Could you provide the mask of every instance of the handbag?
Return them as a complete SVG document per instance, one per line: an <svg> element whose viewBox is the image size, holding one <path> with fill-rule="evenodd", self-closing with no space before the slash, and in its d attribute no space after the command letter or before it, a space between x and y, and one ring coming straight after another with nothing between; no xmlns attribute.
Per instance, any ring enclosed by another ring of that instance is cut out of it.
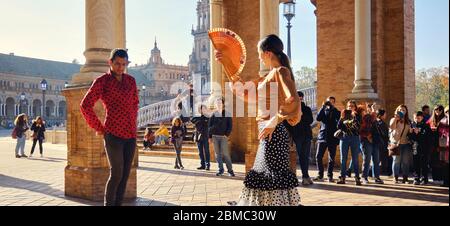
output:
<svg viewBox="0 0 450 226"><path fill-rule="evenodd" d="M32 139L37 139L37 134L39 134L35 131L33 131L32 136L31 134Z"/></svg>
<svg viewBox="0 0 450 226"><path fill-rule="evenodd" d="M400 156L400 145L397 143L389 143L388 146L388 154L390 157L395 156ZM406 128L406 126L405 124L402 132L400 138L400 140L403 135Z"/></svg>
<svg viewBox="0 0 450 226"><path fill-rule="evenodd" d="M338 130L334 133L334 137L338 139L343 139L345 134L342 130L338 129L340 130Z"/></svg>
<svg viewBox="0 0 450 226"><path fill-rule="evenodd" d="M445 136L440 136L439 139L439 147L441 148L445 148L449 147L447 145L447 137Z"/></svg>
<svg viewBox="0 0 450 226"><path fill-rule="evenodd" d="M388 146L388 153L390 157L395 156L399 156L400 154L400 150L399 145L394 143L390 143Z"/></svg>
<svg viewBox="0 0 450 226"><path fill-rule="evenodd" d="M13 130L11 135L12 139L17 139L17 128L16 126Z"/></svg>

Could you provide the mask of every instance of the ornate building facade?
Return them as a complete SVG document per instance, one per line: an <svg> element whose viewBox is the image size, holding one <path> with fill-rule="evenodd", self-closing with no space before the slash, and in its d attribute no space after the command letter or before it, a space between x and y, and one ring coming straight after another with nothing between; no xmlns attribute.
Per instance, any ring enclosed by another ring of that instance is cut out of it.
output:
<svg viewBox="0 0 450 226"><path fill-rule="evenodd" d="M27 114L31 118L38 116L42 116L49 126L63 124L65 124L66 114L66 102L65 97L61 95L61 90L65 88L66 83L70 81L72 75L81 69L82 65L16 56L12 53L8 55L4 54L0 54L0 127L6 128L10 128L16 115L23 113ZM44 96L41 83L44 79L47 83L47 89Z"/></svg>
<svg viewBox="0 0 450 226"><path fill-rule="evenodd" d="M208 31L210 28L210 0L199 0L197 3L197 26L192 28L191 34L194 36L194 46L193 51L189 58L189 70L193 78L193 84L195 90L199 90L198 94L205 95L210 95L210 86L207 84L211 81L210 78L210 47L211 49L210 41L208 35Z"/></svg>
<svg viewBox="0 0 450 226"><path fill-rule="evenodd" d="M161 55L161 51L158 47L156 40L155 39L154 47L151 51L151 55L146 65L135 66L130 68L130 72L138 73L144 78L138 85L141 90L141 106L152 104L160 101L174 98L178 93L180 89L185 90L187 85L191 80L188 66L172 65L165 63ZM143 88L145 85L145 91Z"/></svg>

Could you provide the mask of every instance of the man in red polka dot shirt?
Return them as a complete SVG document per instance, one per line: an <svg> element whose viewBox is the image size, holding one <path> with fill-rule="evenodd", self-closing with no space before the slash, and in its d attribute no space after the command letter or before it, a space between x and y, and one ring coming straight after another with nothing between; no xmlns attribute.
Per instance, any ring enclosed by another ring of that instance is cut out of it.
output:
<svg viewBox="0 0 450 226"><path fill-rule="evenodd" d="M139 104L138 93L135 79L130 75L126 74L125 71L129 63L127 51L123 49L113 49L109 60L110 70L106 73L95 80L80 105L81 111L88 125L95 130L98 136L103 136L107 155L110 166L110 176L106 185L104 202L105 206L121 206L125 192L127 183L136 149L137 121L138 106ZM104 124L100 121L93 110L95 103L99 100L101 100L106 110L106 116Z"/></svg>

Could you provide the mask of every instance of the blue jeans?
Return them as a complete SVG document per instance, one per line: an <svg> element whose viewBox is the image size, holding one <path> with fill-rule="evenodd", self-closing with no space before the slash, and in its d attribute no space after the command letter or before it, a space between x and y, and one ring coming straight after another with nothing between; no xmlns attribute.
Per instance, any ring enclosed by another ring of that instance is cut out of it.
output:
<svg viewBox="0 0 450 226"><path fill-rule="evenodd" d="M349 136L351 137L346 137L342 139L341 138L340 144L341 166L341 177L344 178L346 177L346 165L348 156L348 152L351 148L352 162L353 169L355 173L355 177L359 177L359 159L360 145L360 141L359 136Z"/></svg>
<svg viewBox="0 0 450 226"><path fill-rule="evenodd" d="M296 150L297 152L302 173L302 178L308 178L310 177L308 172L309 168L309 158L311 150L311 139L303 138L295 138L294 141L296 145Z"/></svg>
<svg viewBox="0 0 450 226"><path fill-rule="evenodd" d="M209 143L207 139L201 139L197 144L199 155L201 162L201 167L210 167L210 154Z"/></svg>
<svg viewBox="0 0 450 226"><path fill-rule="evenodd" d="M400 150L400 155L398 156L393 156L393 167L394 177L398 178L400 175L400 169L404 178L408 177L410 172L410 168L412 160L412 150L410 145L408 144L402 144L399 146Z"/></svg>
<svg viewBox="0 0 450 226"><path fill-rule="evenodd" d="M17 137L17 141L15 151L16 155L23 155L25 154L24 151L26 139L25 133L21 138Z"/></svg>
<svg viewBox="0 0 450 226"><path fill-rule="evenodd" d="M167 136L159 135L161 136L156 136L155 141L156 144L162 144L160 143L164 140L166 143L167 145L168 138Z"/></svg>
<svg viewBox="0 0 450 226"><path fill-rule="evenodd" d="M354 171L353 168L353 163L351 158L347 172L350 173ZM362 154L362 150L360 146L359 149L359 153Z"/></svg>
<svg viewBox="0 0 450 226"><path fill-rule="evenodd" d="M367 178L369 173L371 160L373 162L372 173L372 174L374 178L379 178L380 174L380 166L379 149L378 144L374 143L370 143L369 141L365 140L361 141L361 146L363 158L363 163L362 176L363 178Z"/></svg>
<svg viewBox="0 0 450 226"><path fill-rule="evenodd" d="M227 168L228 172L231 173L233 172L231 159L229 150L228 145L228 138L225 136L217 136L213 135L212 138L214 147L215 155L218 164L219 172L220 173L224 173L223 161L224 158ZM222 158L223 155L223 159Z"/></svg>

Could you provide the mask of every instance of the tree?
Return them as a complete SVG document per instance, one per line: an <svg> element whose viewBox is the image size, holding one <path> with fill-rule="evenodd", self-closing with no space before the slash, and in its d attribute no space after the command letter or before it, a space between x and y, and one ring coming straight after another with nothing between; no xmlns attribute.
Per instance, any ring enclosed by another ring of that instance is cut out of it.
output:
<svg viewBox="0 0 450 226"><path fill-rule="evenodd" d="M312 87L315 85L315 81L317 81L317 71L315 68L303 67L299 70L300 71L295 72L294 78L296 83L297 89L303 89Z"/></svg>
<svg viewBox="0 0 450 226"><path fill-rule="evenodd" d="M449 78L448 67L443 67L435 68L431 68L419 70L416 74L416 105L417 109L421 109L422 105L428 105L432 107L438 105L449 106Z"/></svg>

